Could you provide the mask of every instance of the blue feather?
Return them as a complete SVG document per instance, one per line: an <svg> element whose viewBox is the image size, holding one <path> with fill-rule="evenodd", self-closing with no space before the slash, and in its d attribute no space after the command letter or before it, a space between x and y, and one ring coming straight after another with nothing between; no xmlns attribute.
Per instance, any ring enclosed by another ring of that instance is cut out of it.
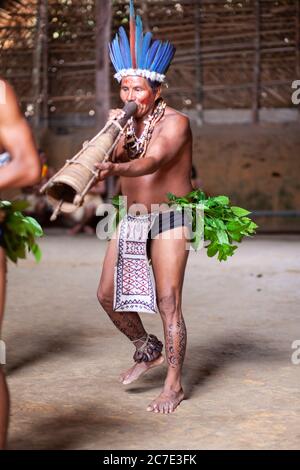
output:
<svg viewBox="0 0 300 470"><path fill-rule="evenodd" d="M140 68L143 69L145 68L146 58L147 54L151 44L152 38L152 33L148 32L147 32L144 37L143 42L141 58L140 63Z"/></svg>
<svg viewBox="0 0 300 470"><path fill-rule="evenodd" d="M171 45L171 47L167 62L166 63L164 70L162 73L166 74L169 68L174 57L176 52L176 48L175 47Z"/></svg>
<svg viewBox="0 0 300 470"><path fill-rule="evenodd" d="M163 63L165 55L167 51L167 47L168 45L169 44L166 43L162 44L160 49L157 53L157 54L153 63L154 70L160 73L161 68L161 64Z"/></svg>
<svg viewBox="0 0 300 470"><path fill-rule="evenodd" d="M131 18L135 16L134 4L133 0L130 0L130 16Z"/></svg>
<svg viewBox="0 0 300 470"><path fill-rule="evenodd" d="M113 47L114 49L114 53L119 70L123 69L124 67L122 55L119 44L119 42L117 35L114 41Z"/></svg>
<svg viewBox="0 0 300 470"><path fill-rule="evenodd" d="M175 54L176 48L168 42L163 42L159 40L153 40L152 33L148 32L144 35L143 32L143 24L140 15L135 18L134 1L130 0L130 42L123 27L119 27L119 34L117 34L109 46L109 54L113 65L117 72L123 69L128 69L134 66L138 68L156 72L162 74L166 73ZM133 55L134 62L136 58L136 64L133 64L132 57Z"/></svg>
<svg viewBox="0 0 300 470"><path fill-rule="evenodd" d="M131 56L130 51L130 47L128 39L124 28L120 26L119 30L120 46L122 52L125 68L131 68L132 66Z"/></svg>
<svg viewBox="0 0 300 470"><path fill-rule="evenodd" d="M114 56L113 49L111 44L108 45L109 49L109 53L111 61L112 62L114 67L117 72L118 70L118 69Z"/></svg>
<svg viewBox="0 0 300 470"><path fill-rule="evenodd" d="M156 53L151 65L150 66L150 71L156 71L156 64L158 63L161 56L160 54L163 47L162 43L160 42L159 46Z"/></svg>
<svg viewBox="0 0 300 470"><path fill-rule="evenodd" d="M165 74L175 54L175 47L169 43L165 43L165 45L164 50L161 51L160 56L161 56L159 62L155 64L157 65L156 66L155 70L159 73Z"/></svg>
<svg viewBox="0 0 300 470"><path fill-rule="evenodd" d="M172 59L174 53L173 48L174 47L169 44L168 42L164 44L164 48L163 49L160 53L160 58L158 62L157 62L155 66L155 70L159 73L164 73Z"/></svg>
<svg viewBox="0 0 300 470"><path fill-rule="evenodd" d="M135 49L136 51L136 55L137 67L140 68L141 55L142 51L143 39L143 24L140 16L137 16L136 19L136 45Z"/></svg>
<svg viewBox="0 0 300 470"><path fill-rule="evenodd" d="M151 65L153 61L158 48L159 48L160 44L160 42L159 40L155 40L148 51L146 58L145 69L150 70Z"/></svg>
<svg viewBox="0 0 300 470"><path fill-rule="evenodd" d="M111 52L113 60L114 65L116 69L117 72L119 70L119 66L117 58L115 43L115 40L114 40L111 45Z"/></svg>

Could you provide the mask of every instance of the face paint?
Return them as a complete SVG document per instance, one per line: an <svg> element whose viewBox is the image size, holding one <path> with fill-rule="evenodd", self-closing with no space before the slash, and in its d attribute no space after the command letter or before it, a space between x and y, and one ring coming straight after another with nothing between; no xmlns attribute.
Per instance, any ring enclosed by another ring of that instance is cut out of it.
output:
<svg viewBox="0 0 300 470"><path fill-rule="evenodd" d="M151 112L153 108L155 101L158 96L158 91L154 92L145 78L136 76L128 76L123 79L121 85L120 96L121 100L125 103L129 101L134 101L138 104L138 109L135 116L138 119L140 119Z"/></svg>

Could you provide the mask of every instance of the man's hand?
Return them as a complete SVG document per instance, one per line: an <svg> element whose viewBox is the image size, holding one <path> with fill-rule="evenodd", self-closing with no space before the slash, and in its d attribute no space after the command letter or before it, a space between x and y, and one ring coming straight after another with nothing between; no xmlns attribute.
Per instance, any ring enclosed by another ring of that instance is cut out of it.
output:
<svg viewBox="0 0 300 470"><path fill-rule="evenodd" d="M99 169L99 180L101 181L110 176L112 176L117 175L116 171L117 171L118 164L115 164L111 162L107 162L103 163L99 163L95 164L95 167L98 171Z"/></svg>
<svg viewBox="0 0 300 470"><path fill-rule="evenodd" d="M125 112L121 109L111 109L109 112L109 120L116 120L120 119L125 116Z"/></svg>

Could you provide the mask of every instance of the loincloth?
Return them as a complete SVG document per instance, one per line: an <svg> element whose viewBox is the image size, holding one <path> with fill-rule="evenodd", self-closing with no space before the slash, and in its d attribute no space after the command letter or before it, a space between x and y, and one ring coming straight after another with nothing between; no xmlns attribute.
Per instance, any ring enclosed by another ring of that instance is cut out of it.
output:
<svg viewBox="0 0 300 470"><path fill-rule="evenodd" d="M117 253L117 262L115 267L114 280L114 310L117 311L145 313L157 313L155 282L150 257L150 247L151 239L162 233L178 227L187 226L191 231L191 220L186 213L179 211L166 211L166 212L141 215L137 216L128 214L121 221L118 232Z"/></svg>

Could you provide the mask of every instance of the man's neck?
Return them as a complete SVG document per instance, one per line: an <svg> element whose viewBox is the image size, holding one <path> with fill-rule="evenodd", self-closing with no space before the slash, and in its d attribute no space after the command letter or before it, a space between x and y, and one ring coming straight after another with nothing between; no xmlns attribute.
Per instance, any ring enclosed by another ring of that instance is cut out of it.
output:
<svg viewBox="0 0 300 470"><path fill-rule="evenodd" d="M139 118L134 118L134 122L137 128L137 129L141 129L141 127L144 127L144 121L146 121L150 115L152 115L156 105L155 102L153 106L148 113L143 116Z"/></svg>

